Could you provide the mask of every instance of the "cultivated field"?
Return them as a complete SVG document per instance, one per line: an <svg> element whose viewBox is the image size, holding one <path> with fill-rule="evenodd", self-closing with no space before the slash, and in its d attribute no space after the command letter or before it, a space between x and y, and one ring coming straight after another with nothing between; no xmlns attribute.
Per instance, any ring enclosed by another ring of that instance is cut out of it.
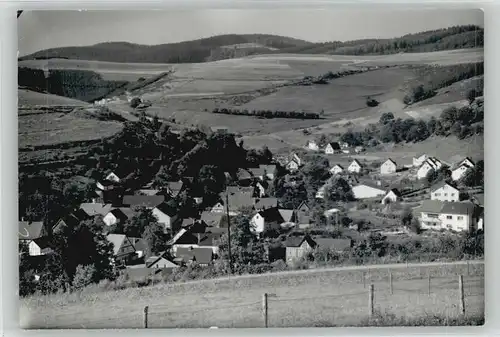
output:
<svg viewBox="0 0 500 337"><path fill-rule="evenodd" d="M86 141L109 137L115 134L121 130L123 125L117 122L101 121L91 118L82 118L74 113L56 112L27 114L25 112L18 115L18 123L19 148L32 147L57 144L69 142Z"/></svg>
<svg viewBox="0 0 500 337"><path fill-rule="evenodd" d="M89 104L85 102L65 97L50 94L34 92L34 91L22 89L18 89L18 106L88 106Z"/></svg>
<svg viewBox="0 0 500 337"><path fill-rule="evenodd" d="M483 262L466 264L460 263L432 263L416 265L381 265L319 270L313 270L249 276L174 284L164 284L143 288L134 288L117 291L97 292L95 288L80 293L51 295L21 299L21 328L138 328L142 326L144 306L149 306L148 328L236 327L263 327L262 298L264 293L275 294L269 297L269 327L356 325L369 315L368 296L369 284L374 284L374 310L383 314L394 314L399 317L417 317L437 315L456 318L459 314L459 298L458 275L464 275L464 287L466 315L484 315L484 267ZM389 272L393 274L393 294L390 293ZM429 295L428 275L432 276Z"/></svg>

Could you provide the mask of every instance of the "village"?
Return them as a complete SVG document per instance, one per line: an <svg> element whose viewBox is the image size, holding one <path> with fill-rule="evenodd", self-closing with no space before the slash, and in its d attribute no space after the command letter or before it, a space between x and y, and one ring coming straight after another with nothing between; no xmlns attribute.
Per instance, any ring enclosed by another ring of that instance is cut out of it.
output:
<svg viewBox="0 0 500 337"><path fill-rule="evenodd" d="M427 232L474 232L483 229L484 200L482 188L466 186L460 182L477 165L469 157L451 165L441 162L438 158L425 154L413 158L411 165L402 165L389 158L380 164L350 158L352 154L358 154L367 150L361 146L354 147L342 142L332 142L322 145L311 139L300 153L313 154L317 157L328 156L329 176L314 194L313 198L290 205L281 205L272 187L278 177L292 185L300 183L290 178L306 165L306 155L295 152L273 159L273 164L238 170L235 176L225 172L227 183L217 202L198 213L180 217L168 202L187 189L192 181L190 177L168 182L165 186L153 187L153 181L131 192L121 185L131 173L125 169L116 169L109 172L96 183L94 197L57 221L51 229L52 235L80 222L98 217L104 223L106 239L113 245L113 258L111 263L131 279L139 279L170 272L175 269L195 263L199 266L207 266L220 257L221 238L231 229L231 221L238 216L246 216L252 232L266 245L263 260L269 263L280 260L290 264L317 248L340 252L350 251L358 239L371 233L379 233L390 236L407 235L423 235ZM132 219L139 209L151 211L169 238L165 243L166 251L153 253L146 240L141 237L133 237L105 230L123 224ZM53 252L51 241L42 221L26 221L19 219L19 241L28 246L29 258L42 259ZM339 177L347 181L352 191L350 200L326 203L332 182ZM449 178L429 184L429 176L444 167L449 168ZM191 195L192 201L199 206L203 201L203 195ZM334 237L329 229L344 228L344 234ZM402 220L404 211L411 213L409 221ZM339 164L349 159L349 165ZM337 163L330 158L339 158Z"/></svg>

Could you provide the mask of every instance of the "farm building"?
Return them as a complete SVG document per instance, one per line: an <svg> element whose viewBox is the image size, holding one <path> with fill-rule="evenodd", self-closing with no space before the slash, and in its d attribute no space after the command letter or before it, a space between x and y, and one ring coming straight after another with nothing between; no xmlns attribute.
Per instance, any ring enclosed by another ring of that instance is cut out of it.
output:
<svg viewBox="0 0 500 337"><path fill-rule="evenodd" d="M317 141L311 140L309 141L308 142L307 147L309 150L318 151L319 149L319 145L315 142Z"/></svg>
<svg viewBox="0 0 500 337"><path fill-rule="evenodd" d="M430 190L431 196L431 200L435 200L452 202L456 202L460 200L459 196L460 192L458 188L452 184L445 182L441 182L431 188Z"/></svg>
<svg viewBox="0 0 500 337"><path fill-rule="evenodd" d="M339 144L340 143L334 142L332 143L328 143L325 148L325 154L330 154L341 153L341 148Z"/></svg>
<svg viewBox="0 0 500 337"><path fill-rule="evenodd" d="M389 158L382 164L380 168L380 172L382 175L391 174L395 173L397 170L397 166L396 162Z"/></svg>
<svg viewBox="0 0 500 337"><path fill-rule="evenodd" d="M246 188L242 188L235 186L236 190L228 189L220 194L220 201L213 206L211 210L213 212L225 212L227 207L226 206L226 194L228 199L229 204L228 206L230 215L237 215L242 208L252 208L254 205L253 191L253 187Z"/></svg>
<svg viewBox="0 0 500 337"><path fill-rule="evenodd" d="M383 198L382 200L382 204L387 204L396 202L400 201L402 197L400 192L396 189L390 189Z"/></svg>
<svg viewBox="0 0 500 337"><path fill-rule="evenodd" d="M367 183L361 183L357 185L352 187L353 194L356 199L362 199L373 198L381 196L386 194L386 190L382 189L382 187L375 185L374 185Z"/></svg>
<svg viewBox="0 0 500 337"><path fill-rule="evenodd" d="M51 254L53 251L53 245L49 237L41 237L30 241L28 245L29 255L32 256L39 256Z"/></svg>
<svg viewBox="0 0 500 337"><path fill-rule="evenodd" d="M149 268L155 269L159 269L170 268L168 269L178 268L179 266L175 263L169 259L167 257L165 253L161 253L156 256L152 256L147 259L146 262L146 267Z"/></svg>
<svg viewBox="0 0 500 337"><path fill-rule="evenodd" d="M420 214L419 220L423 229L449 229L457 231L466 231L476 229L478 220L477 207L472 203L468 201L464 202L444 202L436 200L425 200L420 207L415 210Z"/></svg>
<svg viewBox="0 0 500 337"><path fill-rule="evenodd" d="M297 171L300 166L298 162L292 159L286 165L286 169L292 172Z"/></svg>
<svg viewBox="0 0 500 337"><path fill-rule="evenodd" d="M341 174L344 170L344 169L341 165L337 164L335 165L330 169L330 173L333 174Z"/></svg>
<svg viewBox="0 0 500 337"><path fill-rule="evenodd" d="M352 163L349 166L347 170L352 173L360 173L362 168L362 166L361 164L358 160L354 159Z"/></svg>
<svg viewBox="0 0 500 337"><path fill-rule="evenodd" d="M115 264L119 265L123 265L128 263L135 255L135 248L133 244L127 236L122 234L108 234L106 238L109 242L113 244L113 260Z"/></svg>
<svg viewBox="0 0 500 337"><path fill-rule="evenodd" d="M413 166L416 167L420 167L428 158L429 157L425 154L420 154L414 157L413 158Z"/></svg>
<svg viewBox="0 0 500 337"><path fill-rule="evenodd" d="M443 164L436 158L432 157L430 157L426 159L426 160L420 167L417 172L417 178L420 179L425 179L429 173L430 172L434 170L437 170L441 168Z"/></svg>
<svg viewBox="0 0 500 337"><path fill-rule="evenodd" d="M300 258L316 247L316 244L312 238L307 235L302 236L294 236L288 237L285 242L286 252L286 260L289 262Z"/></svg>
<svg viewBox="0 0 500 337"><path fill-rule="evenodd" d="M469 170L475 166L471 159L467 158L466 158L460 162L452 168L451 172L451 176L454 181L460 180L467 172Z"/></svg>

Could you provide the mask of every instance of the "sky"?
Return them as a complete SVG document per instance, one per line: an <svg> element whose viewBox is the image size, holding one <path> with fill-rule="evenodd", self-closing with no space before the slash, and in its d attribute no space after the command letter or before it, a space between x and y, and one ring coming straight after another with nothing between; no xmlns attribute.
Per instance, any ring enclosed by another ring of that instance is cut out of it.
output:
<svg viewBox="0 0 500 337"><path fill-rule="evenodd" d="M18 43L19 57L44 49L67 46L82 46L105 42L123 41L149 45L185 41L222 34L250 34L257 33L282 35L307 40L312 42L341 41L369 38L389 38L422 31L449 27L455 25L473 24L484 26L483 11L467 9L390 10L372 9L340 9L307 10L301 9L244 9L169 10L71 11L25 11L18 20Z"/></svg>

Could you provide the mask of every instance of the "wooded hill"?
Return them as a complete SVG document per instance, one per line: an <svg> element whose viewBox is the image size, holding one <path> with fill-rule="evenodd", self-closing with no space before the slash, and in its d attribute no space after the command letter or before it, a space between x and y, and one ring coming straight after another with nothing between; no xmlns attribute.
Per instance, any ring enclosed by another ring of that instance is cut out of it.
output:
<svg viewBox="0 0 500 337"><path fill-rule="evenodd" d="M484 47L484 29L473 25L467 25L409 34L397 38L387 39L370 39L341 42L337 41L321 43L315 43L283 36L258 34L240 35L223 35L183 42L148 46L124 42L116 42L102 43L90 46L54 48L40 51L20 58L19 60L55 58L62 58L130 63L197 63L246 56L254 54L279 53L323 54L366 55L374 54L378 55L405 52L426 52L467 48Z"/></svg>

